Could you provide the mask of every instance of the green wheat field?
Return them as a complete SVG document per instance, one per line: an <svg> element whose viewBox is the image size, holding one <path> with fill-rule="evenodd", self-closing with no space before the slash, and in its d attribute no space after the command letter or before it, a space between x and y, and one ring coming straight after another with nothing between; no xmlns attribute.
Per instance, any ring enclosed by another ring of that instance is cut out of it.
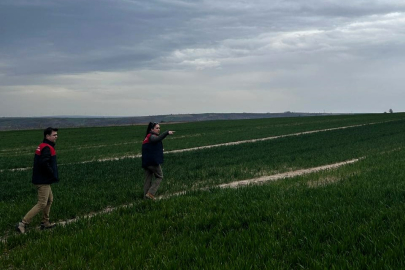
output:
<svg viewBox="0 0 405 270"><path fill-rule="evenodd" d="M42 130L0 131L0 269L405 269L405 113L391 113L222 121L171 124L161 123L162 130L176 130L175 134L164 139L165 161L163 167L164 179L158 191L156 201L143 200L143 173L140 156L146 126L130 126L60 129L56 147L61 181L52 186L54 201L51 211L51 221L59 223L56 228L46 231L39 231L40 214L33 220L25 235L16 234L14 226L36 202L36 191L31 183L32 165L35 149L42 139ZM221 188L220 185L249 179L264 178L287 173L292 175L256 184L252 183L234 188ZM345 162L354 161L349 164L308 173L295 173L313 168Z"/></svg>

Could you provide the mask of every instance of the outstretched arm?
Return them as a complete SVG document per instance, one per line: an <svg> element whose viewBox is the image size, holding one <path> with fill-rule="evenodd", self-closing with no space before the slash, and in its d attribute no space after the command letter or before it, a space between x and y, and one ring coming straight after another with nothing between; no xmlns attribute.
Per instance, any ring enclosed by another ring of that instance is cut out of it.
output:
<svg viewBox="0 0 405 270"><path fill-rule="evenodd" d="M150 137L150 141L153 143L155 143L163 140L166 136L174 134L175 131L165 131L165 132L158 136L153 134Z"/></svg>

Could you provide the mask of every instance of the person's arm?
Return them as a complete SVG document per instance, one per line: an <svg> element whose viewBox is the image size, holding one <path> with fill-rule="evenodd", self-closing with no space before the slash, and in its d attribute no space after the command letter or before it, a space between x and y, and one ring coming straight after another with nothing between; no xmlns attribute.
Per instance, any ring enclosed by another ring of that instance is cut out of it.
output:
<svg viewBox="0 0 405 270"><path fill-rule="evenodd" d="M152 143L156 143L163 140L168 134L169 136L169 131L165 131L165 132L161 134L158 136L154 134L153 133L150 137L150 142Z"/></svg>

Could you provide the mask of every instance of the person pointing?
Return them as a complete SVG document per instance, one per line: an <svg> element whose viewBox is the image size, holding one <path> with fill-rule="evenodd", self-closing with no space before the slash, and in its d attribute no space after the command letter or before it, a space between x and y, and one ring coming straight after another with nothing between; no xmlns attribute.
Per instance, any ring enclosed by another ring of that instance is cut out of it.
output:
<svg viewBox="0 0 405 270"><path fill-rule="evenodd" d="M173 135L175 131L166 131L160 134L160 127L159 123L153 122L149 122L146 133L145 137L142 144L142 167L145 173L144 186L144 198L147 199L155 200L155 195L161 182L163 178L163 174L161 166L163 163L163 145L162 141L169 135ZM153 181L153 177L155 178Z"/></svg>

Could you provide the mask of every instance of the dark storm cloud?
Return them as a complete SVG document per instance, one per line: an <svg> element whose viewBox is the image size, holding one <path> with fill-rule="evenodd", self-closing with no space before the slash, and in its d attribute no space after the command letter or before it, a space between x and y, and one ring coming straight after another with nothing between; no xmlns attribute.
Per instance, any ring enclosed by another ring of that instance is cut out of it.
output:
<svg viewBox="0 0 405 270"><path fill-rule="evenodd" d="M133 67L143 67L150 61L165 53L163 49L167 50L178 45L178 41L165 38L177 24L182 24L181 20L176 17L168 16L169 12L163 8L154 9L150 12L145 12L148 7L131 3L110 1L60 1L47 5L28 5L2 4L0 11L0 24L7 26L2 28L2 38L0 42L1 54L8 67L1 69L8 74L53 73L62 73L81 72L95 70L106 70L123 69Z"/></svg>
<svg viewBox="0 0 405 270"><path fill-rule="evenodd" d="M41 104L42 99L35 100L39 95L55 102L55 110L68 114L121 115L148 114L152 107L163 113L233 111L267 112L269 106L275 111L311 111L328 108L333 111L382 111L374 105L385 95L397 97L390 101L399 106L405 50L405 5L402 1L381 0L329 1L207 0L194 1L170 0L86 0L1 0L0 8L0 115L16 115L43 114L35 104ZM367 96L370 100L359 105L356 101Z"/></svg>
<svg viewBox="0 0 405 270"><path fill-rule="evenodd" d="M92 71L124 70L134 68L158 68L160 57L168 56L175 50L191 47L202 48L216 46L224 40L251 38L262 33L282 31L293 31L297 29L309 29L317 25L317 29L324 29L343 20L353 17L404 10L404 5L392 2L386 4L377 2L343 4L331 1L325 3L321 1L258 1L254 2L226 1L74 1L6 1L0 5L0 15L1 35L0 45L3 64L0 68L0 72L12 75L30 74L69 73Z"/></svg>

